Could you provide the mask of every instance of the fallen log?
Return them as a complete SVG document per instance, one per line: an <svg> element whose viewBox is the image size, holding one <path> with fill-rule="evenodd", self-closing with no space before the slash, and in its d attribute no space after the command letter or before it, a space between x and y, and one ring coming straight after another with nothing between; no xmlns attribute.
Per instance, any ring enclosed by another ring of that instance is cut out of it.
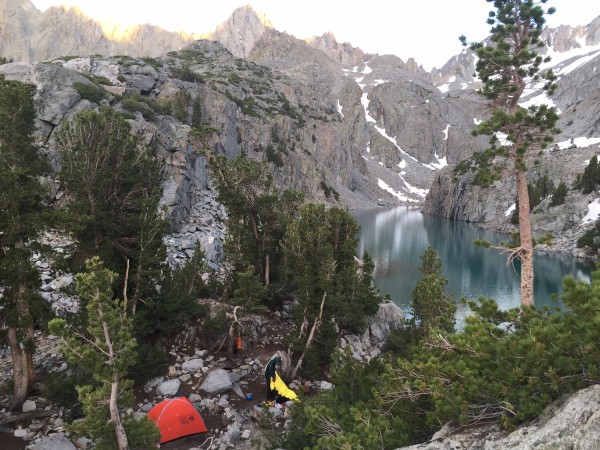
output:
<svg viewBox="0 0 600 450"><path fill-rule="evenodd" d="M49 417L55 414L59 414L59 409L52 409L50 410L38 410L27 413L20 414L18 415L14 415L6 419L0 420L0 426L16 423L24 421L31 419L45 417Z"/></svg>

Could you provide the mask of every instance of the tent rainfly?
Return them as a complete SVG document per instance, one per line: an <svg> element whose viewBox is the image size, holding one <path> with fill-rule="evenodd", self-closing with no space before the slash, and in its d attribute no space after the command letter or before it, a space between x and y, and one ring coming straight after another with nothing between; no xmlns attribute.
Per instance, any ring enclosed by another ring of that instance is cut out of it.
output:
<svg viewBox="0 0 600 450"><path fill-rule="evenodd" d="M159 429L161 434L160 444L166 442L185 436L208 431L204 422L198 411L192 402L187 397L179 397L165 400L153 407L148 413L148 417L155 422Z"/></svg>

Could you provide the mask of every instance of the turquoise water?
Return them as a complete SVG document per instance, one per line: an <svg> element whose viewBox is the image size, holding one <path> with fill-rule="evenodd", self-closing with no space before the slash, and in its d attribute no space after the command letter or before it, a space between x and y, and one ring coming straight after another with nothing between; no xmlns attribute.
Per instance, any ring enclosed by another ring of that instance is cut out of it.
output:
<svg viewBox="0 0 600 450"><path fill-rule="evenodd" d="M448 280L447 289L456 301L463 297L474 300L482 296L495 299L503 310L518 306L520 302L520 282L518 261L514 267L506 265L506 256L494 249L485 249L472 244L477 238L492 242L507 241L506 236L479 228L471 224L422 214L414 207L395 207L351 211L361 228L357 253L361 256L366 250L375 262L374 282L383 294L388 294L394 302L405 309L410 306L412 289L422 276L418 269L421 265L421 257L428 245L432 245L442 260L442 269ZM536 305L557 306L551 299L552 295L562 293L562 278L566 275L572 275L577 279L588 280L594 267L592 263L571 257L536 253L534 257L535 281L534 292ZM460 323L469 308L459 305L457 319Z"/></svg>

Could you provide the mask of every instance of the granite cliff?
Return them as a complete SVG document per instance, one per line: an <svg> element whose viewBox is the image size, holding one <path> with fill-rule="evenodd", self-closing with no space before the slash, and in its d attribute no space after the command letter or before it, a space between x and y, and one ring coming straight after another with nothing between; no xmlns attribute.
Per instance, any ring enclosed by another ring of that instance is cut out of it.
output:
<svg viewBox="0 0 600 450"><path fill-rule="evenodd" d="M330 32L304 41L277 30L248 5L237 10L202 41L190 34L169 32L147 24L125 30L97 23L76 9L51 8L42 14L27 0L0 0L0 55L34 65L2 68L3 74L19 79L23 71L36 74L40 103L39 138L51 148L53 131L77 109L98 107L74 93L71 82L58 82L82 74L89 79L99 75L110 81L101 85L108 95L102 102L121 109L121 96L137 95L154 104L172 104L179 94L201 102L203 122L218 130L209 144L213 151L233 157L243 153L252 159L267 160L279 183L304 192L312 199L340 203L351 208L379 205L421 204L425 213L474 222L504 231L512 230L504 212L513 204L511 180L505 180L488 190L473 186L469 174L461 178L450 175L454 165L486 147L486 139L471 136L472 127L485 117L474 71L475 56L466 49L441 67L427 72L412 59L405 62L393 55L367 54L348 43L338 43ZM557 93L551 100L561 112L560 133L552 149L545 153L541 166L554 180L573 180L585 167L600 135L598 55L600 42L600 17L586 26L546 29L544 35L551 66L559 76ZM131 119L165 161L164 201L172 207L175 229L181 227L200 192L208 186L203 160L191 150L188 137L190 118L175 117L163 109L151 121L141 113ZM534 224L536 234L548 232L570 236L559 251L573 251L575 239L590 225L580 223L593 196L583 200L573 191L568 213L541 208ZM534 89L523 102L546 100ZM540 170L533 170L529 177L539 176Z"/></svg>

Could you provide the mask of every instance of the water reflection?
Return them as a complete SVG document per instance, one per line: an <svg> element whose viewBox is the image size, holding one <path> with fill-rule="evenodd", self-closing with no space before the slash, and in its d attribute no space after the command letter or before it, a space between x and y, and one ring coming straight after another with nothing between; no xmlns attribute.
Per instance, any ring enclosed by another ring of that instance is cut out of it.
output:
<svg viewBox="0 0 600 450"><path fill-rule="evenodd" d="M455 298L477 299L482 296L492 298L504 309L518 306L520 302L520 267L517 260L514 266L506 266L506 254L500 254L498 250L481 248L473 244L474 240L481 239L496 242L507 240L506 236L479 228L464 222L448 220L422 214L414 207L398 207L390 209L368 209L351 211L361 228L357 252L361 256L366 250L375 260L374 281L383 294L388 294L401 307L409 307L412 289L421 277L418 268L421 264L421 256L429 245L433 246L443 261L443 271L449 281L447 288ZM589 280L594 264L569 257L536 253L534 261L535 273L535 305L556 306L551 297L562 292L562 278L569 273L578 279ZM460 321L467 311L460 307L457 316Z"/></svg>

